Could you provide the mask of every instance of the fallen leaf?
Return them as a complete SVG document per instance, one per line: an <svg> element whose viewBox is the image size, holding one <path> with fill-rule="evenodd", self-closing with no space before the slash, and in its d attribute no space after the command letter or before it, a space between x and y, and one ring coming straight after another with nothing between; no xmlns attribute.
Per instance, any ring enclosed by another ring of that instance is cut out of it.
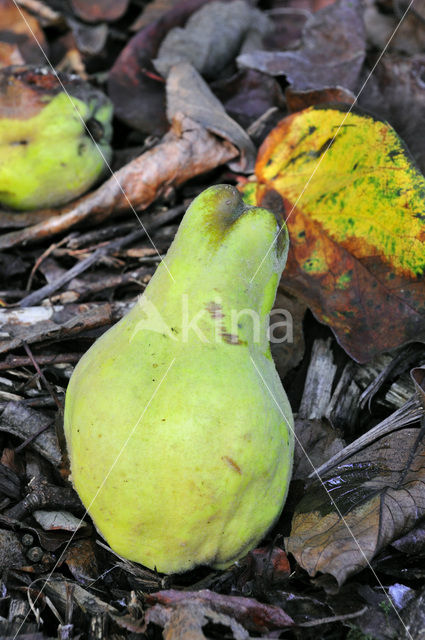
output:
<svg viewBox="0 0 425 640"><path fill-rule="evenodd" d="M44 531L52 531L61 530L63 531L74 532L81 528L87 528L87 523L76 517L69 512L65 511L34 510L31 514Z"/></svg>
<svg viewBox="0 0 425 640"><path fill-rule="evenodd" d="M285 100L278 82L273 78L265 74L250 69L240 71L230 77L211 83L211 89L223 105L229 116L246 129L271 108L275 107L283 110L285 106Z"/></svg>
<svg viewBox="0 0 425 640"><path fill-rule="evenodd" d="M74 603L73 620L74 622L74 615L76 619L75 624L82 624L86 619L87 614L94 616L98 615L102 616L107 614L112 616L119 615L118 610L110 604L103 601L97 596L83 588L78 584L69 580L64 580L63 576L57 577L53 575L44 583L38 583L35 588L43 586L43 590L53 601L59 612L64 616L69 604L70 596Z"/></svg>
<svg viewBox="0 0 425 640"><path fill-rule="evenodd" d="M121 52L110 71L108 77L108 94L114 105L115 115L129 126L149 135L163 135L168 129L168 124L165 113L165 83L157 74L151 61L156 55L161 42L171 28L184 25L189 16L208 0L187 0L179 3L155 21L145 27L131 39Z"/></svg>
<svg viewBox="0 0 425 640"><path fill-rule="evenodd" d="M298 90L288 87L285 92L285 97L288 110L291 113L304 110L309 107L317 105L341 103L345 105L350 104L354 104L356 99L355 95L350 91L341 87L330 87L316 90L312 89L308 90Z"/></svg>
<svg viewBox="0 0 425 640"><path fill-rule="evenodd" d="M408 531L425 513L425 418L422 410L422 424L398 426L391 432L379 437L353 455L346 456L341 462L321 473L321 481L313 481L295 511L290 535L287 539L286 550L294 555L300 565L313 577L319 572L332 575L340 586L351 575L366 567L375 555L388 544ZM344 451L338 457L343 457Z"/></svg>
<svg viewBox="0 0 425 640"><path fill-rule="evenodd" d="M419 521L409 532L398 539L392 542L392 545L395 549L411 556L420 555L425 556L425 521Z"/></svg>
<svg viewBox="0 0 425 640"><path fill-rule="evenodd" d="M268 15L271 20L273 25L273 29L264 43L264 49L271 51L283 51L296 48L300 43L304 26L312 14L307 7L301 7L299 1L297 0L295 6L291 7L285 1L285 6L282 6L280 2L275 3L273 7L269 9Z"/></svg>
<svg viewBox="0 0 425 640"><path fill-rule="evenodd" d="M24 61L31 64L45 63L45 58L43 52L48 53L47 43L43 32L36 18L34 17L23 8L18 6L13 0L0 0L0 42L16 46ZM21 64L13 61L9 64Z"/></svg>
<svg viewBox="0 0 425 640"><path fill-rule="evenodd" d="M208 131L226 140L239 149L240 153L238 158L228 164L234 171L252 172L255 162L256 150L252 141L244 129L227 115L222 103L215 97L208 85L197 71L190 63L181 62L171 67L167 80L167 116L169 121L173 121L179 114L183 114Z"/></svg>
<svg viewBox="0 0 425 640"><path fill-rule="evenodd" d="M0 229L21 228L36 224L57 214L57 209L51 209L41 209L36 211L20 212L15 212L11 213L6 211L0 210Z"/></svg>
<svg viewBox="0 0 425 640"><path fill-rule="evenodd" d="M280 122L264 141L257 158L256 173L258 182L257 201L269 205L271 196L284 207L291 240L288 261L282 280L284 287L306 302L320 321L329 325L344 349L357 361L364 362L383 351L392 349L410 341L425 340L424 274L425 270L425 219L424 204L425 180L412 163L400 139L390 126L369 116L356 113L344 113L344 108L315 107L292 115Z"/></svg>
<svg viewBox="0 0 425 640"><path fill-rule="evenodd" d="M229 616L222 613L218 613L211 608L201 603L194 602L181 603L177 608L166 607L158 604L148 610L145 615L145 621L146 625L152 623L160 626L164 628L163 636L164 640L207 640L207 636L203 632L203 627L210 622L221 627L228 627L231 631L233 640L249 640L249 635L242 626Z"/></svg>
<svg viewBox="0 0 425 640"><path fill-rule="evenodd" d="M4 42L0 42L0 68L15 65L20 65L24 63L24 58L23 58L17 45Z"/></svg>
<svg viewBox="0 0 425 640"><path fill-rule="evenodd" d="M315 89L338 86L354 91L357 87L360 72L364 61L366 44L361 5L359 0L342 0L322 9L310 17L303 28L302 43L299 49L287 51L258 51L241 55L236 59L239 66L258 70L271 75L285 75L289 83L298 90Z"/></svg>
<svg viewBox="0 0 425 640"><path fill-rule="evenodd" d="M425 54L420 54L410 58L387 54L382 57L373 74L373 81L367 84L359 99L359 106L378 115L380 119L387 120L396 130L408 147L423 173L425 172L425 149L424 138L416 132L425 125Z"/></svg>
<svg viewBox="0 0 425 640"><path fill-rule="evenodd" d="M375 640L389 640L400 639L403 627L403 623L397 615L397 610L391 606L392 599L390 594L395 592L390 586L385 594L380 586L373 589L367 585L357 585L356 590L361 597L363 601L367 603L366 610L358 617L354 620L355 628L361 636Z"/></svg>
<svg viewBox="0 0 425 640"><path fill-rule="evenodd" d="M180 0L153 0L143 7L142 11L138 18L133 22L130 28L131 32L137 32L157 20L161 18L164 14L182 2Z"/></svg>
<svg viewBox="0 0 425 640"><path fill-rule="evenodd" d="M72 35L75 41L75 46L80 53L87 55L93 55L101 53L105 48L109 32L108 26L104 23L93 25L88 25L68 17L66 22L72 31Z"/></svg>
<svg viewBox="0 0 425 640"><path fill-rule="evenodd" d="M299 364L303 357L305 348L303 325L303 319L307 308L305 304L289 294L279 287L273 308L270 314L269 335L272 356L281 380L293 369Z"/></svg>
<svg viewBox="0 0 425 640"><path fill-rule="evenodd" d="M177 607L193 603L197 606L207 607L216 612L233 618L249 631L256 633L265 633L272 630L285 628L293 625L293 620L280 608L276 606L263 604L252 598L223 595L206 589L198 591L188 591L166 590L146 595L146 602L151 605L158 604L168 608Z"/></svg>
<svg viewBox="0 0 425 640"><path fill-rule="evenodd" d="M177 114L170 130L158 145L143 154L120 169L99 188L69 205L57 210L57 215L28 228L0 236L0 248L8 248L55 235L75 226L90 217L99 222L116 212L128 209L130 205L139 210L144 209L155 199L171 186L178 186L197 175L208 171L238 156L238 150L225 140L221 140L190 119Z"/></svg>
<svg viewBox="0 0 425 640"><path fill-rule="evenodd" d="M129 0L69 0L72 8L79 18L88 22L109 21L114 21L121 17L125 12L129 4Z"/></svg>
<svg viewBox="0 0 425 640"><path fill-rule="evenodd" d="M62 561L66 564L74 577L81 585L88 585L98 577L99 573L95 553L95 544L92 538L85 539L74 541L67 547Z"/></svg>
<svg viewBox="0 0 425 640"><path fill-rule="evenodd" d="M261 548L257 548L250 552L246 558L247 564L247 569L245 573L245 581L252 580L261 594L266 591L277 587L288 582L291 572L291 568L285 551L277 546L274 546L269 548L265 547Z"/></svg>
<svg viewBox="0 0 425 640"><path fill-rule="evenodd" d="M250 6L243 0L234 0L230 2L223 2L215 0L204 5L192 14L184 27L176 27L169 31L160 45L157 58L153 62L156 69L164 77L168 76L172 67L183 62L190 63L200 74L209 79L217 78L226 66L230 64L238 53L246 36L250 30L254 29L264 36L270 29L270 24L265 14L254 7Z"/></svg>
<svg viewBox="0 0 425 640"><path fill-rule="evenodd" d="M425 43L425 4L424 0L416 0L411 7L408 2L402 3L389 12L380 2L368 2L365 7L365 22L368 40L372 46L381 51L386 47L391 52L413 55L423 52ZM380 8L384 9L384 13L379 12ZM404 12L409 8L408 12L404 16Z"/></svg>
<svg viewBox="0 0 425 640"><path fill-rule="evenodd" d="M333 456L343 450L344 446L344 442L335 430L328 423L323 420L312 420L305 418L295 417L295 428L296 440L294 454L294 463L292 479L306 479L317 468L323 464Z"/></svg>

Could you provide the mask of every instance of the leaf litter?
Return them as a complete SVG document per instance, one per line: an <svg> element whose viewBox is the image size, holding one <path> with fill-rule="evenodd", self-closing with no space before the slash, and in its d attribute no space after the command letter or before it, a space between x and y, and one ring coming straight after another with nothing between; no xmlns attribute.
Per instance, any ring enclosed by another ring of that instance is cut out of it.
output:
<svg viewBox="0 0 425 640"><path fill-rule="evenodd" d="M293 251L275 305L281 326L272 352L295 412L298 442L293 479L283 515L259 548L224 572L202 569L182 576L163 576L115 556L97 537L87 518L77 527L85 511L69 484L59 408L74 365L91 344L133 305L160 261L115 180L107 177L85 196L58 209L0 214L1 279L0 392L0 551L2 568L1 637L64 637L217 638L282 637L293 638L421 638L423 626L423 405L424 357L422 337L424 286L421 264L423 179L415 164L424 169L424 145L420 130L424 100L422 3L418 2L398 31L360 97L359 105L374 116L353 109L343 131L347 145L339 150L341 135L325 154L326 179L314 175L288 221ZM141 9L140 2L72 1L66 12L39 2L24 3L35 32L46 39L56 67L79 75L107 93L115 106L116 177L161 253L167 250L187 203L208 184L223 182L239 183L251 194L288 213L348 110L404 8L383 3L274 1L264 4L194 0L154 2ZM0 18L14 16L0 36L1 64L32 63L38 52L21 27L13 2L0 2ZM365 276L356 287L344 276L347 259ZM336 503L376 574L370 569L341 519ZM345 185L346 203L338 208L335 181ZM345 236L341 229L353 212L353 233ZM269 157L282 163L271 179ZM344 183L344 166L360 162ZM310 124L318 129L314 136L300 139ZM284 309L292 315L293 328L288 334ZM329 493L315 481L313 462ZM257 160L256 178L248 176Z"/></svg>

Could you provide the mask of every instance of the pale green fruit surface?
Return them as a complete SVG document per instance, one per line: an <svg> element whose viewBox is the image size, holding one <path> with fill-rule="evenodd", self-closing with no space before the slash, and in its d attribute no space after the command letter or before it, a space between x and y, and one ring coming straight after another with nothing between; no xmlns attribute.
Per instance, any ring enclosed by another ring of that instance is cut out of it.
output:
<svg viewBox="0 0 425 640"><path fill-rule="evenodd" d="M72 94L75 83L78 87L77 95L71 95L71 99L60 89L42 91L37 87L35 96L30 93L31 89L25 82L25 73L11 77L11 67L0 72L0 205L12 209L27 210L61 205L79 196L92 186L101 174L111 157L111 149L109 145L111 134L112 105L104 95L81 82L73 83L67 88ZM84 123L93 128L99 150L85 129Z"/></svg>
<svg viewBox="0 0 425 640"><path fill-rule="evenodd" d="M119 554L165 573L181 572L203 564L223 569L255 546L280 515L287 493L293 458L293 421L291 409L271 357L267 335L268 318L286 259L288 238L285 228L274 243L279 228L274 215L267 210L245 206L235 188L223 184L205 190L189 207L166 257L135 307L92 346L76 367L66 395L65 428L74 485L100 532Z"/></svg>

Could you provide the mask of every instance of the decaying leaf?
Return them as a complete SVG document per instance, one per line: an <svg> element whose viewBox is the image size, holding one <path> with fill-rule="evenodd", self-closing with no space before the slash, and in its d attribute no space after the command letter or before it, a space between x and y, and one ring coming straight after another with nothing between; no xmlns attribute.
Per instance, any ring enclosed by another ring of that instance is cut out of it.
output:
<svg viewBox="0 0 425 640"><path fill-rule="evenodd" d="M70 0L71 5L76 14L81 18L87 22L112 21L116 20L123 15L126 10L130 0Z"/></svg>
<svg viewBox="0 0 425 640"><path fill-rule="evenodd" d="M319 11L310 17L304 26L301 46L298 50L280 51L258 51L241 55L237 60L239 66L251 68L273 75L285 75L289 83L298 90L315 89L340 86L350 90L356 89L365 54L365 37L361 6L359 0L339 0L339 1Z"/></svg>
<svg viewBox="0 0 425 640"><path fill-rule="evenodd" d="M207 640L207 636L203 633L203 627L210 622L229 629L234 640L249 640L249 635L245 629L231 617L225 614L217 612L205 604L192 602L188 601L175 608L167 607L157 604L151 608L146 613L145 620L146 624L152 623L164 628L163 634L164 640Z"/></svg>
<svg viewBox="0 0 425 640"><path fill-rule="evenodd" d="M411 57L399 56L387 54L382 57L374 72L373 77L359 97L359 106L378 115L382 119L387 120L396 130L407 145L422 172L425 173L425 150L424 137L418 134L425 124L425 87L423 79L425 72L425 55L421 54Z"/></svg>
<svg viewBox="0 0 425 640"><path fill-rule="evenodd" d="M288 87L285 92L285 97L288 110L291 113L299 111L315 105L343 103L341 104L354 104L356 99L355 95L350 91L341 87L333 87L318 89L299 90Z"/></svg>
<svg viewBox="0 0 425 640"><path fill-rule="evenodd" d="M15 65L20 65L24 63L24 60L17 45L6 42L0 42L0 68Z"/></svg>
<svg viewBox="0 0 425 640"><path fill-rule="evenodd" d="M238 159L232 161L230 166L235 170L250 172L254 169L256 150L248 135L240 125L228 116L222 104L214 95L207 84L191 63L181 62L171 67L167 82L167 118L172 122L179 114L183 114L208 131L219 136L238 148L240 152Z"/></svg>
<svg viewBox="0 0 425 640"><path fill-rule="evenodd" d="M226 140L221 140L190 119L177 113L171 128L159 144L126 165L100 187L77 201L58 210L57 215L28 228L0 236L0 248L6 248L52 236L72 227L90 217L98 221L102 221L114 212L128 209L130 205L139 210L145 209L151 202L171 186L179 186L187 180L212 169L238 156L238 150Z"/></svg>
<svg viewBox="0 0 425 640"><path fill-rule="evenodd" d="M265 633L272 630L285 628L293 625L293 621L280 607L263 604L251 598L223 595L206 589L198 591L182 591L172 590L160 591L146 596L147 603L153 605L161 605L167 609L193 604L199 607L206 607L217 613L226 615L235 620L249 631L256 633Z"/></svg>
<svg viewBox="0 0 425 640"><path fill-rule="evenodd" d="M422 420L420 424L399 426L391 432L379 437L353 455L347 456L336 465L320 474L322 482L314 481L297 507L293 518L291 532L287 540L286 550L295 556L298 562L312 577L319 572L334 576L340 586L349 576L363 569L381 549L413 527L417 521L425 515L425 422L422 411Z"/></svg>
<svg viewBox="0 0 425 640"><path fill-rule="evenodd" d="M72 574L79 583L84 585L92 582L98 577L99 573L95 553L95 545L93 539L88 538L74 541L66 549L62 562L66 563Z"/></svg>
<svg viewBox="0 0 425 640"><path fill-rule="evenodd" d="M242 70L231 76L211 83L211 88L222 103L230 117L246 129L270 109L274 108L281 109L283 117L285 102L282 91L277 80L267 75L253 70Z"/></svg>
<svg viewBox="0 0 425 640"><path fill-rule="evenodd" d="M11 0L0 0L0 42L16 46L24 62L35 64L46 62L42 51L47 52L47 44L44 33L36 19L24 9ZM21 64L12 60L9 64Z"/></svg>
<svg viewBox="0 0 425 640"><path fill-rule="evenodd" d="M303 328L303 319L307 308L305 304L293 296L287 293L281 288L279 288L276 297L274 306L270 314L269 335L272 356L281 379L283 379L288 372L296 367L303 358L305 347Z"/></svg>
<svg viewBox="0 0 425 640"><path fill-rule="evenodd" d="M390 126L369 116L356 113L344 113L344 108L313 107L285 118L267 137L259 151L256 166L258 184L256 200L269 205L271 196L276 200L280 196L285 210L291 241L288 262L282 282L287 289L305 300L320 321L330 325L343 348L356 360L364 363L376 354L414 340L425 340L425 254L423 247L425 236L425 180L412 163L400 139Z"/></svg>
<svg viewBox="0 0 425 640"><path fill-rule="evenodd" d="M128 125L148 135L162 135L167 131L168 125L165 114L165 84L155 71L151 61L155 56L162 40L171 28L178 26L183 26L190 15L206 2L206 0L187 0L179 3L156 20L143 28L128 42L115 62L109 74L108 83L108 93L114 105L115 114Z"/></svg>
<svg viewBox="0 0 425 640"><path fill-rule="evenodd" d="M344 445L344 441L340 438L337 432L324 420L313 420L297 417L295 420L295 433L297 437L295 445L294 460L293 479L306 479L317 468L343 449Z"/></svg>
<svg viewBox="0 0 425 640"><path fill-rule="evenodd" d="M37 523L46 531L52 531L59 530L73 532L82 527L87 527L87 523L76 517L69 512L65 511L49 511L40 509L33 512L33 516Z"/></svg>
<svg viewBox="0 0 425 640"><path fill-rule="evenodd" d="M264 35L270 30L271 25L265 14L242 0L234 0L230 2L215 1L207 3L193 14L188 20L184 28L176 27L169 32L162 42L158 52L158 57L153 61L156 69L162 76L167 77L172 67L181 62L191 63L199 73L208 78L216 78L238 53L248 33L254 29Z"/></svg>

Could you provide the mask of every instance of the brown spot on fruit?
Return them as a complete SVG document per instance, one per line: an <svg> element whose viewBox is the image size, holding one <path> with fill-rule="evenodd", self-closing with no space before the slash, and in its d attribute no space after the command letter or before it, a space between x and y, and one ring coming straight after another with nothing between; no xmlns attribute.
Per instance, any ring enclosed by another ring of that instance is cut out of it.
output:
<svg viewBox="0 0 425 640"><path fill-rule="evenodd" d="M227 332L222 332L221 334L222 336L224 341L229 344L236 345L240 345L245 344L244 342L240 340L239 336L235 334L225 333Z"/></svg>
<svg viewBox="0 0 425 640"><path fill-rule="evenodd" d="M224 317L224 314L222 310L222 306L218 303L211 301L206 305L206 309L211 316L211 317L215 319L222 318Z"/></svg>
<svg viewBox="0 0 425 640"><path fill-rule="evenodd" d="M231 458L227 456L223 456L222 459L223 460L235 471L240 475L242 475L242 471L238 464Z"/></svg>

